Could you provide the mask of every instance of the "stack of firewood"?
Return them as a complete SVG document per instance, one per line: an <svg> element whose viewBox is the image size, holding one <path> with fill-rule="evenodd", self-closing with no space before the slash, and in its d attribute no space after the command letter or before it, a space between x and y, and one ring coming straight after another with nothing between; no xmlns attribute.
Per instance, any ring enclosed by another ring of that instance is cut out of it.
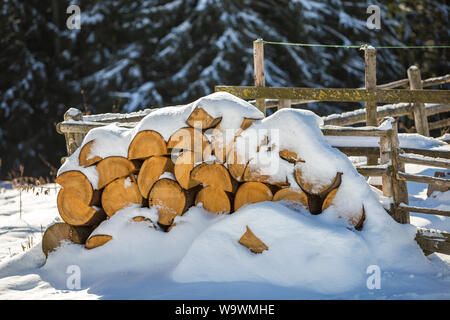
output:
<svg viewBox="0 0 450 320"><path fill-rule="evenodd" d="M43 249L46 254L58 246L62 238L85 245L89 249L101 246L113 237L106 235L96 235L89 237L94 229L104 220L131 204L136 204L146 207L156 206L158 213L158 221L151 221L157 229L168 232L175 226L174 219L184 213L192 206L201 204L208 211L219 214L230 214L247 204L268 201L288 200L304 206L313 214L318 214L331 205L341 182L342 173L338 173L328 185L318 186L303 180L301 169L295 169L294 174L297 185L291 185L286 179L278 181L259 173L254 166L248 165L250 159L238 149L234 147L236 139L258 119L244 118L239 130L236 130L232 139L225 139L221 127L221 118L214 118L200 107L196 107L186 121L186 127L178 129L166 142L159 132L152 130L137 131L129 145L127 157L112 156L104 158L92 153L93 146L97 140L85 141L80 150L78 159L80 167L95 166L98 176L98 184L95 190L87 177L80 171L66 171L57 177L56 182L62 187L58 194L57 205L61 217L65 223L58 223L48 229L43 240ZM290 150L279 150L279 158L294 164L302 161L301 156ZM356 229L361 229L364 218L364 211L352 221ZM150 220L143 217L134 217L135 221Z"/></svg>

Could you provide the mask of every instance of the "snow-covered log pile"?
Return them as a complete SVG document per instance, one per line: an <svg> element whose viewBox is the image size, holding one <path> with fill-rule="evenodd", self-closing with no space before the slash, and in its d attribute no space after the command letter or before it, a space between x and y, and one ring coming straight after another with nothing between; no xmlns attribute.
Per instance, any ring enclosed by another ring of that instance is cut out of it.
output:
<svg viewBox="0 0 450 320"><path fill-rule="evenodd" d="M62 186L57 201L59 213L64 222L50 227L44 236L43 247L46 254L59 245L61 240L70 240L84 245L89 249L100 246L113 239L112 235L94 231L101 222L108 219L125 207L134 205L143 208L157 207L158 217L141 215L133 217L134 221L149 223L152 228L167 232L176 226L177 217L182 216L191 206L201 206L208 211L218 214L239 214L239 209L248 204L266 201L276 201L305 208L314 216L326 211L350 229L362 230L366 215L363 192L358 192L366 183L358 174L346 156L328 145L318 127L323 124L321 119L312 112L292 109L282 109L266 119L261 112L250 104L227 93L222 92L209 95L185 106L167 107L150 113L132 129L121 128L114 124L91 130L86 136L81 147L69 157L59 170L56 182ZM248 228L238 241L255 252L267 250L267 245Z"/></svg>

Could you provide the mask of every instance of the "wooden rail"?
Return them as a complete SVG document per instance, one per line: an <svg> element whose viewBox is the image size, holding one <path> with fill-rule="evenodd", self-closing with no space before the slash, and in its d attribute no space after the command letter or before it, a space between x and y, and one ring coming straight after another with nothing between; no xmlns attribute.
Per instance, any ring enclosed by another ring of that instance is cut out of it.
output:
<svg viewBox="0 0 450 320"><path fill-rule="evenodd" d="M434 252L444 253L445 254L450 255L450 234L440 231L422 228L418 228L418 231L415 239L422 249L426 255L428 255Z"/></svg>
<svg viewBox="0 0 450 320"><path fill-rule="evenodd" d="M365 109L358 109L353 111L322 117L326 125L335 125L342 126L365 122ZM388 117L408 116L412 117L414 111L410 103L401 103L397 104L390 104L377 107L377 119L381 119ZM441 113L450 112L450 104L425 104L426 115L430 116ZM438 125L434 125L434 127L439 128L448 125L445 121ZM429 123L430 129L434 122ZM445 119L446 122L449 119Z"/></svg>
<svg viewBox="0 0 450 320"><path fill-rule="evenodd" d="M409 102L412 103L448 103L450 100L450 91L442 90L415 90L393 89L388 90L378 89L358 89L336 88L305 88L271 87L233 86L216 86L214 91L224 91L243 99L264 99L268 98L283 99L298 99L313 100L335 102L362 102L369 101L391 103Z"/></svg>

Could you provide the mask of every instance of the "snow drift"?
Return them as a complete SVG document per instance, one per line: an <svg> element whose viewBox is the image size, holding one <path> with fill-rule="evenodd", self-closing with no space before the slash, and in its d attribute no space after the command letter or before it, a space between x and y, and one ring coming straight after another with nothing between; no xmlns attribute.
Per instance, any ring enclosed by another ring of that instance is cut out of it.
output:
<svg viewBox="0 0 450 320"><path fill-rule="evenodd" d="M91 130L84 140L83 145L95 139L95 152L102 157L126 155L128 146L136 134L143 130L157 130L166 141L177 130L186 126L186 120L196 107L200 106L215 118L221 118L220 129L239 129L244 118L258 119L236 139L235 151L243 154L251 168L253 159L263 159L269 168L276 163L269 177L286 183L292 188L303 189L298 183L298 175L310 184L310 193L317 193L340 173L342 180L330 204L317 215L312 215L307 207L287 201L258 203L244 206L231 215L215 215L198 206L175 218L175 227L167 234L149 223L132 221L133 217L142 216L154 221L158 220L158 208L132 205L118 211L95 229L93 235L107 234L113 236L111 241L93 250L86 250L83 246L67 243L50 254L42 272L63 288L66 279L65 268L72 263L83 269L83 282L87 287L101 277L124 272L131 272L171 279L176 282L228 282L237 281L258 282L307 289L313 292L336 294L365 287L368 267L376 264L381 270L420 273L431 273L433 269L414 240L416 229L409 225L399 225L388 215L362 176L358 174L347 157L329 145L320 131L321 119L310 111L287 109L282 110L265 119L259 111L246 102L226 93L215 93L188 105L161 109L148 114L134 129L128 130L120 128L114 124ZM258 255L252 253L238 242L247 225L268 246L268 250ZM58 175L70 170L79 170L85 174L95 190L98 180L95 170L78 166L78 149L60 169ZM292 151L301 159L293 163L278 157L280 151L285 149ZM364 216L362 229L356 229L351 217L362 212ZM254 136L259 137L243 151L239 143Z"/></svg>

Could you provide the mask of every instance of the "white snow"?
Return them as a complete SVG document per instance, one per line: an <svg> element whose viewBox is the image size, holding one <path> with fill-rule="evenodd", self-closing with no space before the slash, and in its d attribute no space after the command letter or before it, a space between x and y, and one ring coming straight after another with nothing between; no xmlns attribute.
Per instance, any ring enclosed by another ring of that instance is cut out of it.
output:
<svg viewBox="0 0 450 320"><path fill-rule="evenodd" d="M112 235L113 239L103 246L92 250L86 250L83 246L67 243L51 254L44 266L45 258L40 250L41 224L43 229L59 219L56 207L56 193L37 196L29 191L22 195L24 202L22 220L18 217L18 190L3 190L0 197L0 299L256 299L390 299L449 299L450 261L447 256L434 254L425 259L413 240L415 227L395 223L383 214L376 218L372 228L366 228L360 232L348 230L339 223L329 221L321 215L313 216L300 207L294 210L277 203L264 203L249 205L232 215L215 215L195 206L175 221L177 225L167 234L155 229L149 222L136 222L131 219L136 216L145 216L156 222L157 214L154 208L140 208L135 205L126 208L102 223L95 233ZM236 242L247 226L268 245L269 250L257 256ZM367 267L373 264L381 266L381 290L370 290L366 288ZM68 277L67 268L72 265L80 266L81 273L81 290L68 290L66 283ZM21 246L31 234L34 238L34 247L23 252Z"/></svg>
<svg viewBox="0 0 450 320"><path fill-rule="evenodd" d="M231 215L217 215L206 211L200 206L192 207L182 216L176 218L174 227L166 234L152 223L132 221L132 217L145 216L155 223L158 217L156 207L142 208L138 205L130 205L101 223L93 234L111 235L112 239L103 246L88 251L81 245L65 242L45 260L39 242L47 226L60 220L56 207L56 186L52 185L50 195L35 196L34 192L23 192L13 189L1 189L0 196L0 299L24 298L117 299L143 298L152 299L312 299L346 298L351 299L426 299L431 298L450 299L450 257L434 254L426 258L414 239L418 225L449 232L449 218L412 214L410 226L396 223L383 208L389 200L368 185L346 156L330 146L320 130L321 118L307 110L284 109L269 117L255 122L236 141L243 141L252 135L258 138L248 147L249 159L258 155L270 165L280 150L289 149L305 160L294 165L280 159L275 177L287 179L295 188L294 168L301 170L302 176L316 186L329 184L338 172L342 172L342 182L331 206L318 215L312 215L303 207L281 202L266 202L247 205ZM156 129L166 139L179 128L186 126L185 121L195 106L200 106L214 117L222 117L224 128L238 129L244 117L258 117L258 112L227 94L214 94L187 105L157 110L146 116L135 129L121 129L114 125L95 131L84 139L114 139L113 145L97 150L103 155L122 154L134 135L141 130ZM423 186L408 183L411 205L450 208L449 192L435 193L428 200ZM270 249L255 255L238 243L247 225ZM95 187L97 178L90 168L78 168L78 149L60 169L60 173L66 170L82 170ZM381 269L381 290L371 290L366 286L371 265ZM80 269L81 288L69 291L67 281L73 266ZM363 207L366 217L363 229L357 232L348 221L350 215L360 213ZM416 145L421 143L426 147L445 146L434 139L404 138L405 142ZM433 175L433 168L407 165L406 171ZM257 150L257 146L264 141L268 143ZM169 173L160 177L174 178ZM20 197L23 204L20 213Z"/></svg>
<svg viewBox="0 0 450 320"><path fill-rule="evenodd" d="M401 133L397 135L399 138L400 148L409 148L424 149L428 149L436 147L444 146L447 144L441 140L435 138L420 136L422 135L409 133L407 134ZM379 146L379 137L368 137L336 136L326 136L325 138L328 143L333 146L338 146L343 147L348 146L375 147Z"/></svg>

